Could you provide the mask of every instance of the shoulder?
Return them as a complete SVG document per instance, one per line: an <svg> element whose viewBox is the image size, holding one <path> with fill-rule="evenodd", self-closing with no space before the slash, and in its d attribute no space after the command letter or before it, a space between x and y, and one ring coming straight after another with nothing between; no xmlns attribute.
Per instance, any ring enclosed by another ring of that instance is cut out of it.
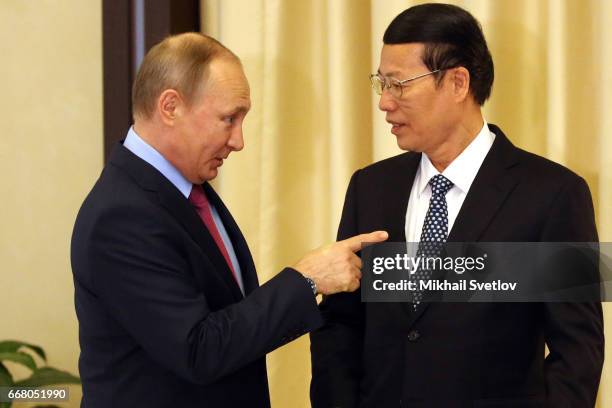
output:
<svg viewBox="0 0 612 408"><path fill-rule="evenodd" d="M538 155L516 147L516 153L521 170L523 180L530 184L536 184L547 190L554 190L558 192L564 189L570 189L578 186L582 189L588 189L587 183L580 175L563 165Z"/></svg>
<svg viewBox="0 0 612 408"><path fill-rule="evenodd" d="M112 164L107 164L91 190L86 197L77 215L75 225L75 233L92 232L96 230L119 229L116 227L127 225L140 227L150 224L159 223L163 217L154 191L148 191L141 186L136 179L122 169Z"/></svg>
<svg viewBox="0 0 612 408"><path fill-rule="evenodd" d="M375 162L361 169L364 174L378 174L396 170L402 170L420 160L421 154L414 152L405 152L398 155Z"/></svg>
<svg viewBox="0 0 612 408"><path fill-rule="evenodd" d="M578 183L584 183L584 180L576 173L563 165L531 152L522 149L513 145L512 143L500 128L494 124L489 123L489 127L490 131L496 134L496 138L490 151L485 160L486 166L483 164L487 169L501 165L504 168L510 170L509 174L519 177L521 181L527 184L537 184L542 186L546 190L554 189L564 185Z"/></svg>
<svg viewBox="0 0 612 408"><path fill-rule="evenodd" d="M398 176L404 176L411 171L416 169L420 160L421 154L414 152L406 152L401 154L375 162L363 168L356 171L353 176L354 178L365 179L369 180L374 179L380 181L385 179L394 178Z"/></svg>

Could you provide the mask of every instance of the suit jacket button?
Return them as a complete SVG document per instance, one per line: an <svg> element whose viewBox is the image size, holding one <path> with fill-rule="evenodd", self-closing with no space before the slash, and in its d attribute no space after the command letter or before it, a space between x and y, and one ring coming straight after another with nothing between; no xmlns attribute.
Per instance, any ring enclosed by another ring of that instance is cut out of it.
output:
<svg viewBox="0 0 612 408"><path fill-rule="evenodd" d="M420 337L420 333L416 330L411 330L408 334L408 339L410 342L414 342L418 340Z"/></svg>

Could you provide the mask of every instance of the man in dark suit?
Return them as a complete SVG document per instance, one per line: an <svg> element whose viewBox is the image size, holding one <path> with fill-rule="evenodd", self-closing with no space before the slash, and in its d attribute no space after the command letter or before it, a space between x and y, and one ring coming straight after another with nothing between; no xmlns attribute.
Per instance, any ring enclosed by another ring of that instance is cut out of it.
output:
<svg viewBox="0 0 612 408"><path fill-rule="evenodd" d="M214 178L227 155L243 148L242 122L250 106L249 87L238 58L218 42L201 34L189 33L166 39L146 54L133 87L134 124L123 143L118 145L78 214L72 240L72 262L81 350L79 365L83 386L83 408L150 407L266 407L270 405L264 355L322 324L314 295L354 290L359 286L360 260L355 254L362 241L375 242L387 238L384 232L363 235L313 251L260 287L248 246L232 216L207 181Z"/></svg>
<svg viewBox="0 0 612 408"><path fill-rule="evenodd" d="M468 12L452 5L427 4L409 8L396 17L386 30L378 73L372 76L372 85L380 96L379 108L384 112L401 149L411 151L356 171L349 184L337 239L374 229L387 229L391 241L429 242L439 233L441 242L469 242L598 241L590 192L584 180L562 166L514 147L498 126L485 123L480 109L490 93L493 80L493 63L479 24ZM595 402L603 362L604 345L601 303L419 303L361 303L359 292L325 296L320 306L326 324L311 334L312 368L311 398L313 407L593 407ZM545 344L550 352L545 358Z"/></svg>

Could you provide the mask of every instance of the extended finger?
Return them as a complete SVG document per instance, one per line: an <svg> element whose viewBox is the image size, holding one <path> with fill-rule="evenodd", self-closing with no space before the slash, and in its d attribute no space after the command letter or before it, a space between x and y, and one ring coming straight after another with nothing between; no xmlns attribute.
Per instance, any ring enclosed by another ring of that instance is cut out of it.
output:
<svg viewBox="0 0 612 408"><path fill-rule="evenodd" d="M363 234L357 235L339 242L341 244L349 248L352 252L356 252L360 250L363 243L376 243L384 241L388 239L388 233L385 231L374 231L374 232Z"/></svg>

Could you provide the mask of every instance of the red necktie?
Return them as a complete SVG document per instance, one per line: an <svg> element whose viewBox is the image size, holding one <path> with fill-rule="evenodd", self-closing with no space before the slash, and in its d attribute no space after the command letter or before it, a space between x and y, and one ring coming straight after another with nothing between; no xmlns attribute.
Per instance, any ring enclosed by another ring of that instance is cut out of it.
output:
<svg viewBox="0 0 612 408"><path fill-rule="evenodd" d="M209 202L201 185L194 185L188 199L196 209L200 217L213 238L229 267L236 282L238 282L234 268L220 234L213 219Z"/></svg>

